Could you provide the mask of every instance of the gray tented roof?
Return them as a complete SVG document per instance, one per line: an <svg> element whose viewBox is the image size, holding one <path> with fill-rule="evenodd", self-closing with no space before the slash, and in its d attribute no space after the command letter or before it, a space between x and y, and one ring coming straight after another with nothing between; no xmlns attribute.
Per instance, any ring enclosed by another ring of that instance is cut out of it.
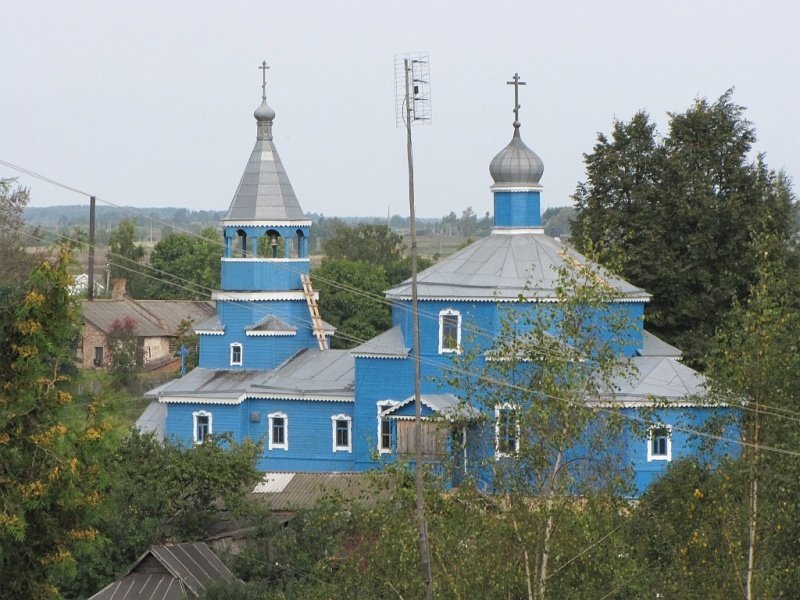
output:
<svg viewBox="0 0 800 600"><path fill-rule="evenodd" d="M633 376L629 379L621 378L615 382L615 399L620 402L631 403L649 402L660 399L681 405L694 405L705 393L706 378L672 357L656 356L640 356L631 359L631 363L635 368Z"/></svg>
<svg viewBox="0 0 800 600"><path fill-rule="evenodd" d="M254 147L228 211L222 222L236 224L245 224L253 221L275 223L286 221L297 221L306 219L295 194L272 139L271 130L271 118L267 119L262 116L259 127L269 126L269 135L263 134L261 128Z"/></svg>
<svg viewBox="0 0 800 600"><path fill-rule="evenodd" d="M560 242L541 233L505 232L497 232L478 241L420 273L418 277L418 292L420 300L516 301L520 295L532 300L557 300L555 289L558 277L557 268L566 265L575 269L587 263L587 259L578 253L563 246ZM599 275L620 294L622 300L648 301L650 296L643 290L594 266ZM393 299L411 299L410 279L387 291L387 297Z"/></svg>

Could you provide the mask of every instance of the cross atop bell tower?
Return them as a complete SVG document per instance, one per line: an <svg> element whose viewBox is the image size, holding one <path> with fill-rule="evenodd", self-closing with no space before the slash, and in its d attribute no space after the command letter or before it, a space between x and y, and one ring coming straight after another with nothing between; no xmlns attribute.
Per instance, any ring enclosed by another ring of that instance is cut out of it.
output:
<svg viewBox="0 0 800 600"><path fill-rule="evenodd" d="M266 71L270 68L264 60L261 66L257 68L262 71L262 100L266 100Z"/></svg>

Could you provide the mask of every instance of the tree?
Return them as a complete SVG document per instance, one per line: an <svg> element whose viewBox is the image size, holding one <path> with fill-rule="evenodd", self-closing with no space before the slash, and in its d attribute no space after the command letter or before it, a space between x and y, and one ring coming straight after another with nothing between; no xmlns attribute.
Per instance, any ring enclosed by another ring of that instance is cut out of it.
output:
<svg viewBox="0 0 800 600"><path fill-rule="evenodd" d="M134 383L142 365L141 346L139 340L136 321L130 317L126 317L122 320L116 318L112 323L108 333L108 343L110 355L110 371L117 385L127 388Z"/></svg>
<svg viewBox="0 0 800 600"><path fill-rule="evenodd" d="M654 294L648 316L648 328L683 350L688 361L698 367L709 350L713 333L736 299L743 300L755 278L754 238L758 235L771 235L786 248L794 236L793 194L787 176L769 170L761 155L752 163L748 156L755 139L755 129L744 117L744 108L733 103L731 89L713 103L700 98L684 113L670 115L669 135L661 139L647 113L639 112L628 122L615 121L611 139L601 133L592 152L584 156L587 181L579 185L573 197L578 213L571 230L578 250L594 249L602 263L619 265L623 277Z"/></svg>
<svg viewBox="0 0 800 600"><path fill-rule="evenodd" d="M331 342L334 347L349 348L369 339L389 328L391 324L391 312L388 303L381 302L381 296L389 286L383 267L368 262L339 259L326 258L318 269L313 272L315 286L319 289L321 313L324 319L337 327L337 334Z"/></svg>
<svg viewBox="0 0 800 600"><path fill-rule="evenodd" d="M0 283L21 285L35 263L37 256L27 252L26 248L32 245L25 237L27 228L24 218L24 211L29 201L29 189L18 186L14 187L14 179L0 179Z"/></svg>
<svg viewBox="0 0 800 600"><path fill-rule="evenodd" d="M5 597L34 598L57 598L58 591L53 582L70 576L76 569L75 555L96 543L97 531L88 524L99 498L97 460L107 434L108 426L95 402L90 398L82 405L73 405L75 392L70 381L79 326L79 307L68 291L72 281L68 270L70 256L68 248L62 246L53 259L42 260L29 274L22 289L5 288L0 306L0 431L0 572Z"/></svg>
<svg viewBox="0 0 800 600"><path fill-rule="evenodd" d="M150 435L133 430L112 450L105 454L98 471L102 495L91 522L100 542L80 553L76 576L62 587L73 597L83 597L100 589L126 568L152 545L169 541L190 541L203 538L223 520L250 519L268 519L269 515L260 514L256 505L247 501L248 493L260 477L255 467L257 457L261 455L261 445L248 441L238 444L226 436L215 436L198 445L188 448L158 441Z"/></svg>
<svg viewBox="0 0 800 600"><path fill-rule="evenodd" d="M125 279L127 283L127 292L133 297L141 297L147 285L142 266L140 262L145 255L144 247L135 243L135 221L128 219L122 221L116 229L109 234L109 244L111 279Z"/></svg>
<svg viewBox="0 0 800 600"><path fill-rule="evenodd" d="M631 367L619 350L627 345L635 326L617 303L618 292L588 266L567 263L559 269L555 303L531 304L522 299L503 316L501 333L488 350L480 348L477 355L464 357L451 384L461 392L467 412L476 408L487 418L483 436L494 440L494 448L488 448L478 459L491 481L507 526L511 528L506 540L522 558L518 564L528 598L563 597L562 592L548 591L559 584L552 563L557 559L556 548L571 548L568 538L560 537L577 510L576 496L583 498L582 518L609 523L607 516L621 513L625 495L630 493L630 472L620 466L626 435L643 433L622 414L612 395L618 381L629 376ZM488 357L484 367L479 360Z"/></svg>
<svg viewBox="0 0 800 600"><path fill-rule="evenodd" d="M220 287L220 260L222 251L216 230L210 226L202 230L200 236L178 233L172 233L156 244L150 257L150 265L156 278L149 280L146 291L146 297L154 299L207 299L212 291Z"/></svg>

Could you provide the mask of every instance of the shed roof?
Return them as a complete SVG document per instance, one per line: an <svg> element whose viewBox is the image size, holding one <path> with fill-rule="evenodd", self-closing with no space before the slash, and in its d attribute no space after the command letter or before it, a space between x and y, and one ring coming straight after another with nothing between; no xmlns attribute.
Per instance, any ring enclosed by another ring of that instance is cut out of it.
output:
<svg viewBox="0 0 800 600"><path fill-rule="evenodd" d="M352 349L351 351L354 356L359 357L400 358L405 358L409 353L409 349L405 344L402 333L402 329L397 325Z"/></svg>
<svg viewBox="0 0 800 600"><path fill-rule="evenodd" d="M211 581L234 581L235 577L216 555L202 542L154 546L139 558L125 577L108 585L104 589L92 596L88 600L176 600L188 597L199 597Z"/></svg>
<svg viewBox="0 0 800 600"><path fill-rule="evenodd" d="M581 268L589 262L586 258L543 233L521 232L504 232L498 230L418 274L418 293L420 300L517 301L521 295L528 299L550 301L557 299L556 289L559 267ZM593 265L599 276L619 293L621 301L648 301L650 297L645 291ZM408 280L385 292L388 298L408 300L411 296L411 284Z"/></svg>
<svg viewBox="0 0 800 600"><path fill-rule="evenodd" d="M256 485L251 495L252 498L264 503L273 511L284 512L311 508L321 499L327 496L336 495L348 500L358 500L368 504L373 504L386 495L388 489L378 473L331 472L267 472L260 483Z"/></svg>

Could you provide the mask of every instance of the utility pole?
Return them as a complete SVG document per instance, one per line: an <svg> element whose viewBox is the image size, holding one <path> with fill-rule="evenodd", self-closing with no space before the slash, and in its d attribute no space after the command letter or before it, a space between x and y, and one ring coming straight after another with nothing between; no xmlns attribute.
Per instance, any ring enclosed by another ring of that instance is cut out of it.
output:
<svg viewBox="0 0 800 600"><path fill-rule="evenodd" d="M95 240L95 216L96 200L95 196L90 196L90 203L89 228L89 244L88 267L88 276L87 299L90 302L94 300L94 262Z"/></svg>
<svg viewBox="0 0 800 600"><path fill-rule="evenodd" d="M424 505L424 482L422 445L421 400L420 345L417 282L417 245L415 212L413 153L411 128L414 121L425 122L430 120L429 74L427 56L419 55L415 58L407 56L402 58L402 84L403 88L401 113L406 130L408 171L411 271L413 339L413 357L415 416L415 489L419 545L422 575L425 583L427 600L433 600L433 589L429 547ZM397 74L400 57L396 57L395 65ZM396 89L400 79L396 76Z"/></svg>

